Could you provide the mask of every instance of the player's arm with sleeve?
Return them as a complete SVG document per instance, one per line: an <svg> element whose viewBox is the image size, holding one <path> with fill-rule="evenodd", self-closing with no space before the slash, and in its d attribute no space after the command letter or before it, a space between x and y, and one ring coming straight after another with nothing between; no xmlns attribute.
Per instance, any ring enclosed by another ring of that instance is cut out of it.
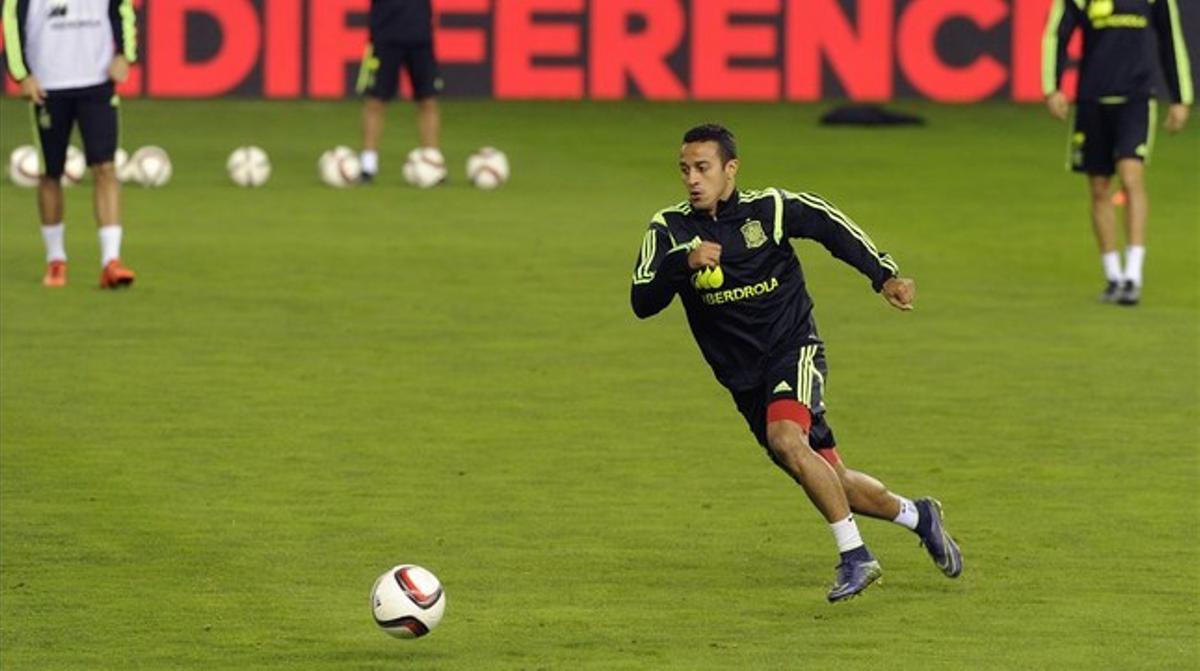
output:
<svg viewBox="0 0 1200 671"><path fill-rule="evenodd" d="M1194 95L1189 57L1178 8L1177 0L1156 0L1151 7L1153 23L1157 36L1159 58L1170 95L1171 100L1166 125L1169 130L1176 131L1181 130L1188 117L1188 107L1194 103Z"/></svg>
<svg viewBox="0 0 1200 671"><path fill-rule="evenodd" d="M874 290L881 293L888 302L901 309L910 309L914 291L912 279L900 278L897 263L885 252L879 251L870 237L846 215L829 202L814 193L795 193L779 190L782 208L777 225L779 237L812 239L819 242L836 258L852 266L869 279Z"/></svg>
<svg viewBox="0 0 1200 671"><path fill-rule="evenodd" d="M1079 25L1078 9L1074 0L1052 0L1050 10L1043 37L1042 54L1042 85L1048 108L1055 117L1065 120L1069 107L1066 96L1061 90L1061 81L1067 62L1067 49L1071 35Z"/></svg>
<svg viewBox="0 0 1200 671"><path fill-rule="evenodd" d="M108 70L110 78L117 83L125 82L129 73L129 66L137 60L137 40L136 15L133 5L133 0L109 0L108 15L116 51Z"/></svg>
<svg viewBox="0 0 1200 671"><path fill-rule="evenodd" d="M31 93L25 89L28 80L32 79L36 86L36 78L31 78L24 52L26 43L25 28L25 20L28 10L28 0L3 0L2 11L4 38L7 66L9 73L14 80L22 84L22 91L27 97Z"/></svg>
<svg viewBox="0 0 1200 671"><path fill-rule="evenodd" d="M634 313L640 318L647 318L665 309L673 299L679 284L687 280L688 268L687 256L694 245L690 243L675 245L660 214L645 233L633 273L631 292L631 303Z"/></svg>

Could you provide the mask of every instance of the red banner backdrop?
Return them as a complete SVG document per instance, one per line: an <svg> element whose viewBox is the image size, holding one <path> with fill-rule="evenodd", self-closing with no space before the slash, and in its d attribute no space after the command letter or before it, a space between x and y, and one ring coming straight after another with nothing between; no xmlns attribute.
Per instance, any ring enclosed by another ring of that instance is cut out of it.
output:
<svg viewBox="0 0 1200 671"><path fill-rule="evenodd" d="M830 98L877 101L900 97L922 97L944 102L969 102L998 97L1026 101L1041 99L1041 44L1049 0L434 0L436 50L450 95L522 99L603 99L809 101ZM141 60L123 89L124 95L186 98L232 95L277 98L338 98L353 94L354 77L367 40L366 15L369 0L137 0ZM1192 27L1198 17L1184 17Z"/></svg>

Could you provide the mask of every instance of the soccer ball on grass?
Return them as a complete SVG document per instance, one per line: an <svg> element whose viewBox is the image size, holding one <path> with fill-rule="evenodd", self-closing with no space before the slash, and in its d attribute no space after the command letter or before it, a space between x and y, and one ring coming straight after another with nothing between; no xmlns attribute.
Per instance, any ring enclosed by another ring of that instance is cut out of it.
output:
<svg viewBox="0 0 1200 671"><path fill-rule="evenodd" d="M408 153L406 162L403 167L403 176L409 184L422 188L428 188L438 185L446 179L447 171L444 157L438 149L429 147L414 149Z"/></svg>
<svg viewBox="0 0 1200 671"><path fill-rule="evenodd" d="M336 188L343 188L358 183L361 177L361 163L354 151L345 146L338 146L323 153L318 162L318 169L319 175L323 182Z"/></svg>
<svg viewBox="0 0 1200 671"><path fill-rule="evenodd" d="M493 147L485 146L469 157L466 166L467 177L475 187L486 190L494 189L505 183L509 176L509 163L506 155L501 151Z"/></svg>
<svg viewBox="0 0 1200 671"><path fill-rule="evenodd" d="M272 169L269 158L264 150L259 147L250 145L236 148L231 154L227 160L226 168L231 180L238 186L249 187L256 187L264 185L271 175Z"/></svg>
<svg viewBox="0 0 1200 671"><path fill-rule="evenodd" d="M389 569L376 580L371 592L371 604L373 616L378 626L391 636L408 639L424 636L437 626L442 619L446 603L445 593L438 578L428 570L416 565L402 564Z"/></svg>

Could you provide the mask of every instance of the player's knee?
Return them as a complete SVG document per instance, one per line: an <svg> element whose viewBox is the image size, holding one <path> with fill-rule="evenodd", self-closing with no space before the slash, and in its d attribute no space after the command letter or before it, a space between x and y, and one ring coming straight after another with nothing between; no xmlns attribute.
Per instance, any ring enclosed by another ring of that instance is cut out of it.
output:
<svg viewBox="0 0 1200 671"><path fill-rule="evenodd" d="M1144 183L1142 170L1127 170L1122 173L1122 186L1125 191L1135 193L1144 190Z"/></svg>
<svg viewBox="0 0 1200 671"><path fill-rule="evenodd" d="M798 466L807 457L812 453L804 433L796 427L789 427L780 422L768 426L767 444L771 450L779 459L788 464Z"/></svg>
<svg viewBox="0 0 1200 671"><path fill-rule="evenodd" d="M93 175L97 182L115 182L117 179L115 166L112 161L96 164L91 167Z"/></svg>

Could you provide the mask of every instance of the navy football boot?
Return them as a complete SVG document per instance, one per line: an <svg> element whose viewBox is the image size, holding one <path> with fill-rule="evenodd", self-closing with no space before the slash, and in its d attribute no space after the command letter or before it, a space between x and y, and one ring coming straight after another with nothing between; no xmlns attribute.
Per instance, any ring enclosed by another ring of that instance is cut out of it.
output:
<svg viewBox="0 0 1200 671"><path fill-rule="evenodd" d="M955 578L962 573L962 556L958 546L944 527L942 506L938 500L929 497L914 500L919 512L918 534L921 538L921 542L935 564L947 577Z"/></svg>
<svg viewBox="0 0 1200 671"><path fill-rule="evenodd" d="M881 577L882 573L881 565L864 546L855 550L843 554L843 559L837 568L835 583L830 590L827 597L830 602L842 601L856 596Z"/></svg>

